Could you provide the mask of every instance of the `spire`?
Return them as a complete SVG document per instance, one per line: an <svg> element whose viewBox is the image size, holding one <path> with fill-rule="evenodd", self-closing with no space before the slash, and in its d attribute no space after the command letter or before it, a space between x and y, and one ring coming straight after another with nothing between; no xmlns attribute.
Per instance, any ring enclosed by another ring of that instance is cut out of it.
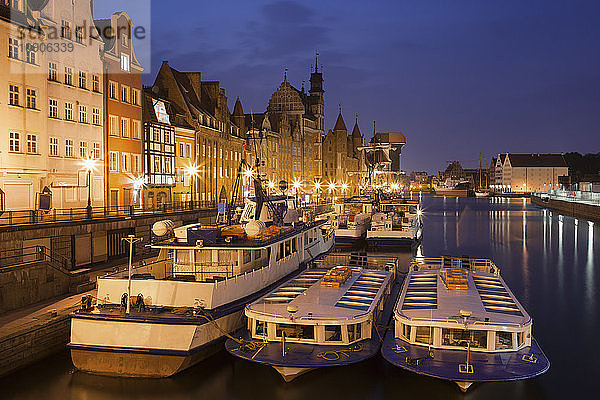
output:
<svg viewBox="0 0 600 400"><path fill-rule="evenodd" d="M234 107L233 115L236 116L243 116L243 109L239 97L237 97Z"/></svg>
<svg viewBox="0 0 600 400"><path fill-rule="evenodd" d="M340 112L338 116L333 130L336 131L347 131L347 129L341 113L341 104L340 107Z"/></svg>
<svg viewBox="0 0 600 400"><path fill-rule="evenodd" d="M288 68L285 68L284 71L284 82L287 82L287 74Z"/></svg>
<svg viewBox="0 0 600 400"><path fill-rule="evenodd" d="M317 50L315 50L315 73L318 73L318 58L319 54Z"/></svg>
<svg viewBox="0 0 600 400"><path fill-rule="evenodd" d="M361 138L362 137L358 124L358 114L357 112L356 117L355 124L352 132L352 136L357 138Z"/></svg>

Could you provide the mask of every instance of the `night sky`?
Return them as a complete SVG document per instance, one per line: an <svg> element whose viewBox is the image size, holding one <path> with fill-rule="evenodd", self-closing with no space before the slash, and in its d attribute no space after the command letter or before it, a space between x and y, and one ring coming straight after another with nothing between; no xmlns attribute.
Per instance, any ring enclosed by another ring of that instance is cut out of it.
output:
<svg viewBox="0 0 600 400"><path fill-rule="evenodd" d="M435 1L353 1L349 0L257 1L151 1L151 24L145 0L120 0L95 0L95 17L100 18L119 10L127 10L137 24L151 25L151 58L140 44L138 55L148 72L144 84L151 84L163 59L180 71L201 71L205 80L219 80L228 94L230 110L239 95L245 111L264 112L271 95L282 81L284 68L288 68L288 80L298 88L308 79L317 49L325 80L326 130L333 127L340 103L349 130L358 112L361 131L370 138L375 119L378 131L402 131L408 140L403 155L403 166L406 171L425 170L432 173L445 168L447 160L460 160L464 166L477 167L480 151L488 165L490 156L502 152L600 152L600 1L457 0Z"/></svg>

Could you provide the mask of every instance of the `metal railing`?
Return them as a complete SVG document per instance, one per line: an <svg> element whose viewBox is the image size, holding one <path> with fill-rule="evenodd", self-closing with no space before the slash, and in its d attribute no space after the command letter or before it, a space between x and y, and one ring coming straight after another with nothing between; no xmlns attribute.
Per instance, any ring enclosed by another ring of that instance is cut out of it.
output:
<svg viewBox="0 0 600 400"><path fill-rule="evenodd" d="M71 273L68 268L70 261L61 255L48 249L46 246L36 246L26 247L21 249L7 250L0 251L0 268L7 268L21 265L39 261L46 261L50 267L66 275L70 275Z"/></svg>
<svg viewBox="0 0 600 400"><path fill-rule="evenodd" d="M471 258L466 256L458 257L442 256L444 257L416 257L411 260L410 265L410 269L414 271L423 270L436 270L444 268L455 268L468 270L476 272L482 272L491 273L495 275L500 275L500 270L490 259L476 258Z"/></svg>
<svg viewBox="0 0 600 400"><path fill-rule="evenodd" d="M534 194L542 199L555 199L570 202L587 204L600 206L600 193L594 192L579 191L557 190L550 190L546 192L536 193Z"/></svg>
<svg viewBox="0 0 600 400"><path fill-rule="evenodd" d="M360 267L368 269L373 269L397 271L399 263L398 259L395 257L375 256L356 254L329 254L323 258L311 261L311 268L329 269L338 266Z"/></svg>
<svg viewBox="0 0 600 400"><path fill-rule="evenodd" d="M64 209L53 209L49 211L39 210L14 210L5 211L0 214L0 226L10 226L62 222L91 220L95 219L118 218L151 215L172 212L185 212L201 210L208 210L217 208L215 202L190 201L188 202L181 202L156 204L152 207L121 206L119 207L92 207L88 209L87 207Z"/></svg>

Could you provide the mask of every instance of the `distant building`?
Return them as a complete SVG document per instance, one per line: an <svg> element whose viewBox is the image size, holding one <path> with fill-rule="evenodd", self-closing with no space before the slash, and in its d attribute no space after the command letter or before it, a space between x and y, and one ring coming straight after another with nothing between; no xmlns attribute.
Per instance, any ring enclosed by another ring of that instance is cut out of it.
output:
<svg viewBox="0 0 600 400"><path fill-rule="evenodd" d="M360 173L361 167L359 146L362 146L364 139L358 126L358 120L356 120L351 136L349 135L343 118L340 110L335 124L333 130L329 130L323 141L323 178L325 184L335 183L338 186L346 184L348 193L358 193L358 186L360 182Z"/></svg>
<svg viewBox="0 0 600 400"><path fill-rule="evenodd" d="M503 192L526 193L544 191L559 188L559 178L568 176L569 172L568 167L562 154L517 154L508 153L498 156L496 172L496 184L493 190Z"/></svg>

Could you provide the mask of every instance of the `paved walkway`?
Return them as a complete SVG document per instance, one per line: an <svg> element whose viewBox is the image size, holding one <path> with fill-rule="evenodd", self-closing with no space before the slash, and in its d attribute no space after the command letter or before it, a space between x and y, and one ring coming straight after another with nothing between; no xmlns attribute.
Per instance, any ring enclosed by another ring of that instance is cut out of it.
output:
<svg viewBox="0 0 600 400"><path fill-rule="evenodd" d="M56 310L58 316L69 314L80 306L82 296L89 294L96 295L97 289L92 290L72 295L66 295L58 298L52 299L2 314L0 314L0 340L14 333L40 325L52 318L51 310ZM111 266L107 266L101 269L96 269L89 273L91 281L95 281L97 277L106 273L114 271L115 265ZM118 264L119 271L127 270L128 264Z"/></svg>
<svg viewBox="0 0 600 400"><path fill-rule="evenodd" d="M0 315L0 340L3 338L12 334L44 323L52 317L51 310L56 310L58 315L69 313L81 305L81 297L87 294L95 295L96 289L87 292L69 296L57 300L55 299L29 306L25 308L13 311Z"/></svg>

